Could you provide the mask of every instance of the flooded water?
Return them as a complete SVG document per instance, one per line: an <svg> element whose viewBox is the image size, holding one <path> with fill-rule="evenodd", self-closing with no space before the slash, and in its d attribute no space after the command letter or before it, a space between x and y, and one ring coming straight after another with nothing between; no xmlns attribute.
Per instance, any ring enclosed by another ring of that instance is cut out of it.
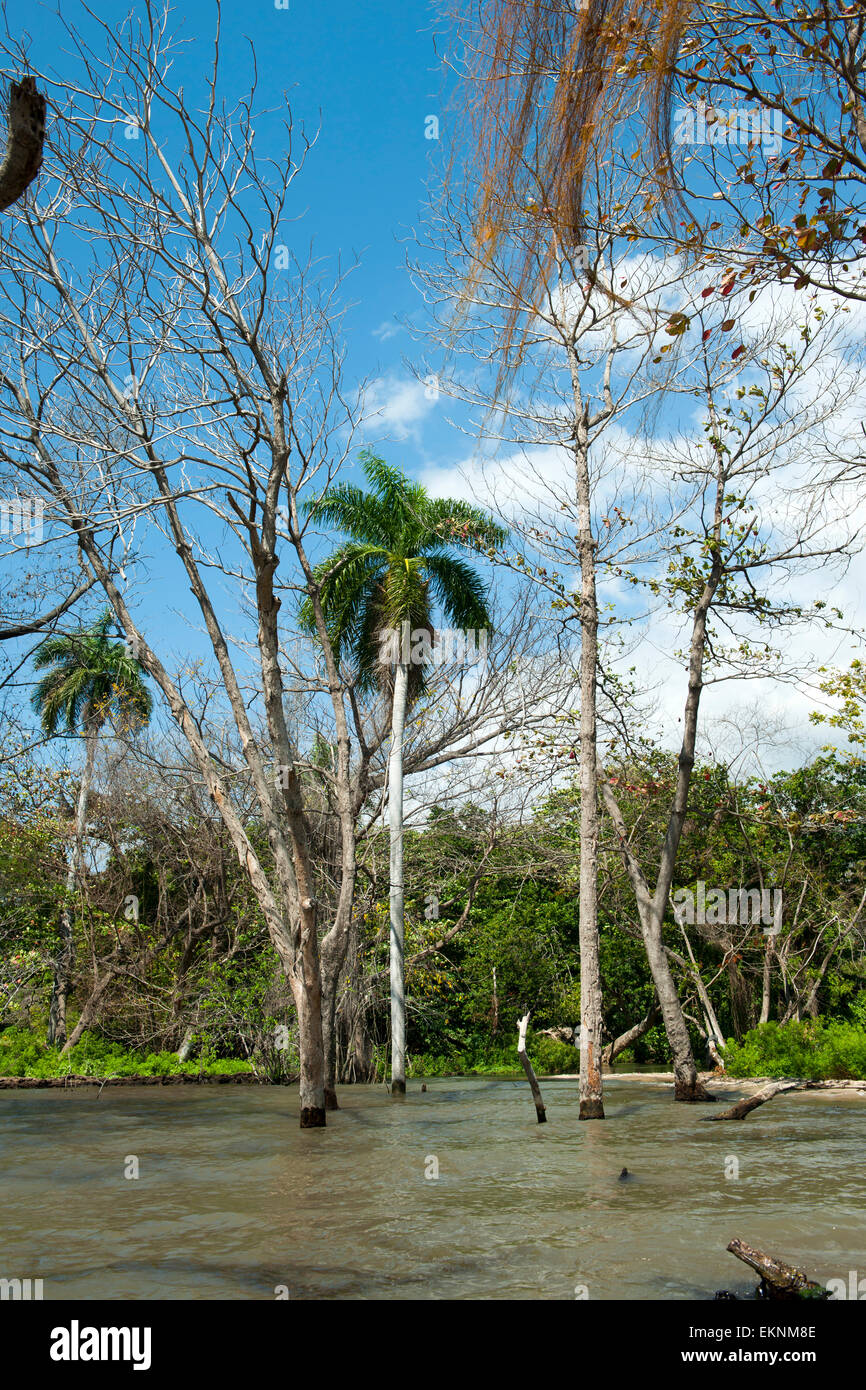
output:
<svg viewBox="0 0 866 1390"><path fill-rule="evenodd" d="M412 1083L406 1101L393 1101L382 1088L343 1087L326 1131L299 1131L295 1089L238 1087L7 1092L0 1096L0 1277L43 1278L45 1299L273 1299L284 1288L290 1298L572 1299L584 1289L591 1299L700 1299L723 1287L747 1293L756 1281L724 1248L734 1235L801 1265L820 1280L866 1276L866 1198L863 1167L866 1103L862 1096L782 1095L738 1123L706 1124L707 1107L676 1105L664 1083L609 1079L606 1122L578 1123L576 1081L544 1082L549 1123L538 1127L525 1081L443 1079ZM634 1177L617 1181L624 1166Z"/></svg>

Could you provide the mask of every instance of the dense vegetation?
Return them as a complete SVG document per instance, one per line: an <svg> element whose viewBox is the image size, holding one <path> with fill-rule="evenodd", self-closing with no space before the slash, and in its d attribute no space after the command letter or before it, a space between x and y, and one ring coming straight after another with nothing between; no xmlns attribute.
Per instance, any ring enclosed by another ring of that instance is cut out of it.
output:
<svg viewBox="0 0 866 1390"><path fill-rule="evenodd" d="M217 818L206 809L194 775L145 774L131 757L96 797L89 835L95 852L82 890L73 893L75 932L70 1028L94 990L104 985L94 1023L67 1054L44 1047L58 915L68 899L63 833L74 789L68 775L43 764L17 762L0 789L0 1075L146 1074L253 1067L264 1078L285 1079L297 1071L297 1047L286 984L276 967L262 919ZM772 884L784 893L785 911L769 964L769 1021L759 1028L768 941L758 925L667 923L665 933L698 1054L709 1066L705 1021L693 979L698 968L728 1045L724 1061L732 1075L860 1077L866 1075L866 984L857 914L865 853L866 768L858 758L827 754L804 769L737 784L722 765L701 768L681 853L678 887ZM530 823L492 825L489 815L469 804L458 814L435 806L422 828L406 834L409 1076L515 1070L515 1019L531 1010L530 1053L539 1071L575 1070L577 1055L567 1035L579 1019L576 790L565 786L539 805ZM383 1079L388 1065L388 862L385 836L371 833L364 847L364 886L355 911L350 965L338 1007L341 1080ZM654 993L621 865L603 838L600 929L605 1031L609 1043L649 1013ZM658 752L643 766L623 766L619 774L634 835L652 840L662 820L671 762ZM627 1063L670 1065L664 1030L656 1021L617 1058ZM140 784L135 802L125 792L132 777Z"/></svg>

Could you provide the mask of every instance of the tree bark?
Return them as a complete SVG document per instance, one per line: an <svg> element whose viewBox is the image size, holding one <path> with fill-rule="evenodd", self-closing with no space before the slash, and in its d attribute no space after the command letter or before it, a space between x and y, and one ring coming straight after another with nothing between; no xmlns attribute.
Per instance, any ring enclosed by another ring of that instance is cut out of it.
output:
<svg viewBox="0 0 866 1390"><path fill-rule="evenodd" d="M390 967L391 1049L391 1095L404 1095L406 1090L405 1064L406 1032L404 960L404 878L403 855L403 741L408 692L409 665L400 661L395 671L391 742L389 757L389 788L388 795L390 838Z"/></svg>
<svg viewBox="0 0 866 1390"><path fill-rule="evenodd" d="M41 168L45 133L46 101L44 96L36 90L35 78L25 76L20 83L12 82L8 107L8 134L5 155L0 170L0 211L4 211L17 201L36 177Z"/></svg>
<svg viewBox="0 0 866 1390"><path fill-rule="evenodd" d="M699 1081L687 1026L661 937L661 923L652 921L643 933L645 949L656 990L674 1065L674 1091L676 1101L701 1102L714 1100Z"/></svg>
<svg viewBox="0 0 866 1390"><path fill-rule="evenodd" d="M576 423L574 447L578 521L578 546L581 572L580 737L580 849L579 886L580 1007L581 1011L580 1048L579 1120L604 1119L602 1069L602 1000L597 909L599 821L597 759L597 710L598 617L595 566L596 545L592 529L587 411L584 407Z"/></svg>
<svg viewBox="0 0 866 1390"><path fill-rule="evenodd" d="M537 1122L541 1124L546 1122L546 1112L540 1088L534 1070L526 1052L526 1033L530 1016L528 1012L518 1023L519 1038L518 1043L518 1054L529 1083L537 1115Z"/></svg>
<svg viewBox="0 0 866 1390"><path fill-rule="evenodd" d="M336 996L338 980L330 971L326 973L323 968L322 996L323 1000L322 1016L324 1053L324 1088L325 1110L334 1111L340 1109L336 1093L337 1054L336 1021Z"/></svg>
<svg viewBox="0 0 866 1390"><path fill-rule="evenodd" d="M765 941L762 981L762 1001L758 1024L762 1025L769 1022L771 1002L771 980L772 958L774 947L774 938L773 934L768 934Z"/></svg>
<svg viewBox="0 0 866 1390"><path fill-rule="evenodd" d="M299 1093L300 1128L326 1127L326 1104L324 1084L325 1072L321 988L318 970L313 972L303 968L303 950L300 970L290 980L298 1019L299 1052L300 1062Z"/></svg>
<svg viewBox="0 0 866 1390"><path fill-rule="evenodd" d="M53 965L53 983L47 1031L47 1046L59 1046L67 1052L67 1004L74 959L74 917L68 902L61 911L59 925L59 949ZM74 844L66 881L66 893L71 896L77 882L83 881L84 863L83 847L89 797L99 734L99 722L88 709L84 715L86 757L76 807ZM75 1029L76 1042L83 1030Z"/></svg>

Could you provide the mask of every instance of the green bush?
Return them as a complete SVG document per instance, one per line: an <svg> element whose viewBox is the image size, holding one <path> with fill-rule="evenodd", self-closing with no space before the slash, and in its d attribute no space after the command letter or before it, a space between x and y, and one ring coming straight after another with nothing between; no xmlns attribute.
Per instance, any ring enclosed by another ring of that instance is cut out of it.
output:
<svg viewBox="0 0 866 1390"><path fill-rule="evenodd" d="M511 1075L523 1072L517 1053L517 1031L508 1042L500 1041L496 1043L479 1039L475 1044L443 1054L435 1053L411 1053L407 1060L407 1075L412 1078L453 1075ZM545 1036L536 1034L530 1029L527 1035L527 1051L534 1068L540 1076L561 1072L576 1072L579 1068L579 1055L573 1047Z"/></svg>
<svg viewBox="0 0 866 1390"><path fill-rule="evenodd" d="M70 1075L107 1077L218 1074L232 1074L253 1070L247 1061L236 1059L193 1060L181 1063L175 1053L166 1051L149 1054L127 1050L120 1045L88 1034L64 1057L58 1048L47 1048L36 1033L21 1027L11 1027L0 1033L0 1076L11 1077L55 1078Z"/></svg>
<svg viewBox="0 0 866 1390"><path fill-rule="evenodd" d="M866 1030L853 1024L819 1019L783 1024L772 1022L764 1024L746 1034L740 1043L729 1040L725 1055L726 1068L731 1076L815 1079L866 1079Z"/></svg>

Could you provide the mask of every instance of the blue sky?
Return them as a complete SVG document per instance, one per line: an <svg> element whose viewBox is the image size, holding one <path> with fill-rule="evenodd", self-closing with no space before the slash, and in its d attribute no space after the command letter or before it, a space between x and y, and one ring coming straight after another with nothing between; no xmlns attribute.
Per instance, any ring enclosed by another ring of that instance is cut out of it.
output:
<svg viewBox="0 0 866 1390"><path fill-rule="evenodd" d="M289 9L278 8L273 0L226 0L222 25L222 89L229 99L245 93L251 72L250 41L256 50L259 77L258 108L280 108L287 93L295 120L320 133L303 173L293 186L295 202L288 210L286 240L299 249L310 244L334 266L361 258L346 287L351 309L345 324L349 350L349 381L372 377L383 414L360 442L375 443L381 453L436 490L461 491L458 469L472 454L473 439L447 425L448 403L433 404L414 380L403 358L420 355L421 349L399 325L398 319L422 317L421 304L404 266L409 237L421 217L430 180L434 179L442 144L426 138L430 116L439 117L443 142L449 137L446 77L441 58L448 45L432 7L418 1L367 4L289 0ZM156 564L146 584L138 588L140 621L146 632L157 626L163 645L178 652L203 650L197 635L171 611L175 603L193 613L173 555L163 551L166 567ZM191 43L178 58L176 79L189 96L211 63L216 8L212 0L191 0L175 9L171 31ZM35 61L53 67L59 78L76 67L52 4L43 6L31 0L6 0L9 29L32 34ZM100 15L114 23L143 10L142 0L94 1ZM262 155L280 156L282 146L265 133L277 127L273 119L262 121ZM662 652L673 647L667 635L647 657L647 678L656 678ZM60 0L63 13L86 32L88 26L77 0ZM861 590L858 574L853 606L860 609ZM678 683L672 697L678 711L682 693ZM720 697L729 704L730 688Z"/></svg>
<svg viewBox="0 0 866 1390"><path fill-rule="evenodd" d="M435 115L443 122L443 68L436 51L433 8L418 0L360 4L334 0L323 3L289 0L290 9L277 9L272 0L227 0L222 13L222 89L227 96L242 95L251 74L250 43L256 48L260 108L280 108L287 94L295 121L320 135L303 173L294 185L295 203L288 213L302 220L287 226L287 239L299 247L313 243L317 254L348 266L357 256L362 263L348 281L347 296L354 306L347 323L352 371L359 377L405 376L401 357L412 349L406 334L399 329L395 316L413 315L419 303L405 269L405 238L418 223L428 180L439 153L437 143L425 137L425 117ZM217 8L213 0L188 0L174 9L173 33L191 44L177 62L177 82L189 93L211 62ZM10 30L32 35L34 55L61 74L70 64L63 52L68 46L52 5L27 0L7 0L6 13ZM119 22L127 12L143 13L143 5L97 1L94 7L103 19ZM403 462L409 472L432 456L415 457L415 440L405 440ZM63 0L61 12L87 33L77 0ZM277 156L282 152L275 145L262 153Z"/></svg>
<svg viewBox="0 0 866 1390"><path fill-rule="evenodd" d="M229 102L244 95L253 72L250 44L255 48L258 77L257 108L269 112L283 110L288 96L295 124L318 136L301 176L294 182L284 240L303 255L311 244L328 269L360 262L346 282L348 381L372 379L382 415L361 437L413 476L466 456L467 438L449 431L404 362L414 345L397 319L416 317L420 304L405 267L407 237L418 222L441 146L427 137L430 115L442 121L443 69L435 47L433 9L422 3L309 3L291 0L289 9L278 9L273 0L227 1L222 12L221 49L222 91ZM60 78L81 71L53 4L8 0L4 10L10 31L31 36L34 65L51 69ZM175 85L183 85L188 99L211 67L217 8L213 0L192 0L175 8L169 31L188 43L176 58ZM167 613L177 586L157 562L141 597L140 619L147 627L158 613L162 630L180 650L197 649L199 640ZM284 148L274 114L263 117L261 155L279 158ZM76 0L62 0L61 14L90 40L96 29ZM119 24L129 12L144 14L144 4L108 4L96 0L95 10L105 21ZM171 571L177 560L162 553Z"/></svg>

